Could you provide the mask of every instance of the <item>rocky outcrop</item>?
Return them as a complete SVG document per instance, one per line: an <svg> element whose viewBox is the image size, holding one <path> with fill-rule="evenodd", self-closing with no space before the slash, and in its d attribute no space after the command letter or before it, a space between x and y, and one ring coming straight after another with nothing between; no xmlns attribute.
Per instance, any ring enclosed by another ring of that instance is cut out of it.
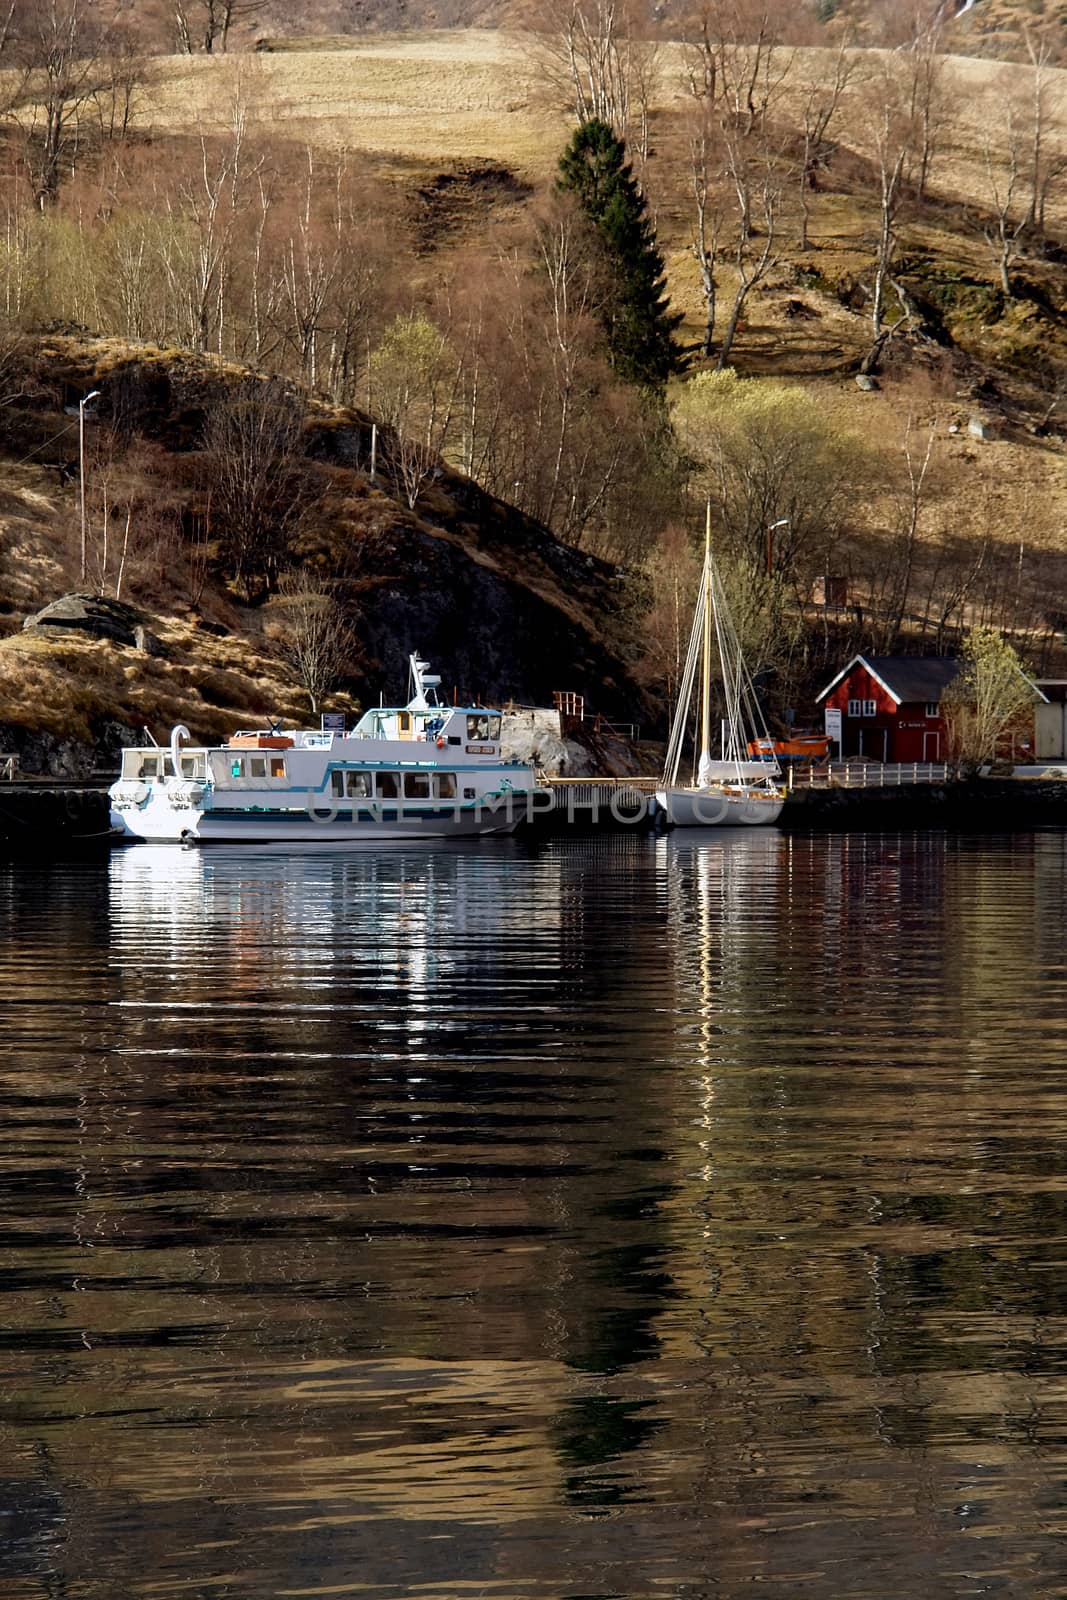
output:
<svg viewBox="0 0 1067 1600"><path fill-rule="evenodd" d="M124 746L138 741L135 728L111 719L102 719L92 725L90 740L65 736L48 731L0 721L0 752L17 756L19 773L26 776L44 776L65 781L108 781L118 775L120 751Z"/></svg>
<svg viewBox="0 0 1067 1600"><path fill-rule="evenodd" d="M592 754L581 744L561 736L559 713L547 708L531 708L504 713L501 750L504 758L534 765L549 775L574 778L592 776L597 770Z"/></svg>
<svg viewBox="0 0 1067 1600"><path fill-rule="evenodd" d="M69 635L106 640L157 655L163 653L160 641L146 627L144 616L136 608L105 596L87 593L70 593L53 601L26 619L23 625L24 631L52 636Z"/></svg>

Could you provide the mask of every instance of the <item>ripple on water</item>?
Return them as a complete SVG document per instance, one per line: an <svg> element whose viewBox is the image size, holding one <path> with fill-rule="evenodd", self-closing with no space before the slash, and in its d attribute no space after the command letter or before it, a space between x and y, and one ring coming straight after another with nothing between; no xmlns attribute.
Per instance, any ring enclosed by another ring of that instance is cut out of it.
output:
<svg viewBox="0 0 1067 1600"><path fill-rule="evenodd" d="M1061 1594L1067 1423L1065 848L1061 834L996 839L917 835L799 837L753 834L295 854L130 848L98 864L0 870L3 1140L0 1144L0 1363L5 1401L0 1578L18 1596L225 1595L734 1596L754 1586L779 1600Z"/></svg>

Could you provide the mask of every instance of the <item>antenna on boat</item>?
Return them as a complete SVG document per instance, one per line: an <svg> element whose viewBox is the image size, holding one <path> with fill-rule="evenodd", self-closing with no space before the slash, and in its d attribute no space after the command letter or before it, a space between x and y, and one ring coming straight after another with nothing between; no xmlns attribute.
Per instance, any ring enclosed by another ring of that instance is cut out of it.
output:
<svg viewBox="0 0 1067 1600"><path fill-rule="evenodd" d="M411 692L410 709L427 709L438 704L437 690L441 682L440 675L429 672L429 663L421 658L416 650L409 657L409 685Z"/></svg>

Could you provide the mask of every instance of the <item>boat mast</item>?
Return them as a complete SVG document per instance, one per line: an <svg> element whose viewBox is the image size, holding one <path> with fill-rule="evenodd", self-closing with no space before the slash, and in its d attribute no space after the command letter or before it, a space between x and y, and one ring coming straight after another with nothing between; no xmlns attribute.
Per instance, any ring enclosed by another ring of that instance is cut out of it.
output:
<svg viewBox="0 0 1067 1600"><path fill-rule="evenodd" d="M711 500L709 495L706 507L705 549L703 579L703 635L701 691L701 745L698 763L697 784L705 784L710 763L710 688L712 607L711 576Z"/></svg>

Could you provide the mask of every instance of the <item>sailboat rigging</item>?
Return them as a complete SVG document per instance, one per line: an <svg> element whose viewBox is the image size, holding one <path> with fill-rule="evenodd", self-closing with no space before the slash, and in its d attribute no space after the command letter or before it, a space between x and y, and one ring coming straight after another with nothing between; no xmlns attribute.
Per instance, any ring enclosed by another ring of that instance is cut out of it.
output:
<svg viewBox="0 0 1067 1600"><path fill-rule="evenodd" d="M780 785L781 772L777 764L745 759L750 739L770 740L711 549L711 509L709 500L706 518L704 562L677 706L669 737L662 789L657 791L658 802L676 826L742 826L774 823L782 811L785 797ZM699 664L700 674L700 742L692 783L679 785L678 778ZM711 756L712 663L717 664L723 699L720 756Z"/></svg>

